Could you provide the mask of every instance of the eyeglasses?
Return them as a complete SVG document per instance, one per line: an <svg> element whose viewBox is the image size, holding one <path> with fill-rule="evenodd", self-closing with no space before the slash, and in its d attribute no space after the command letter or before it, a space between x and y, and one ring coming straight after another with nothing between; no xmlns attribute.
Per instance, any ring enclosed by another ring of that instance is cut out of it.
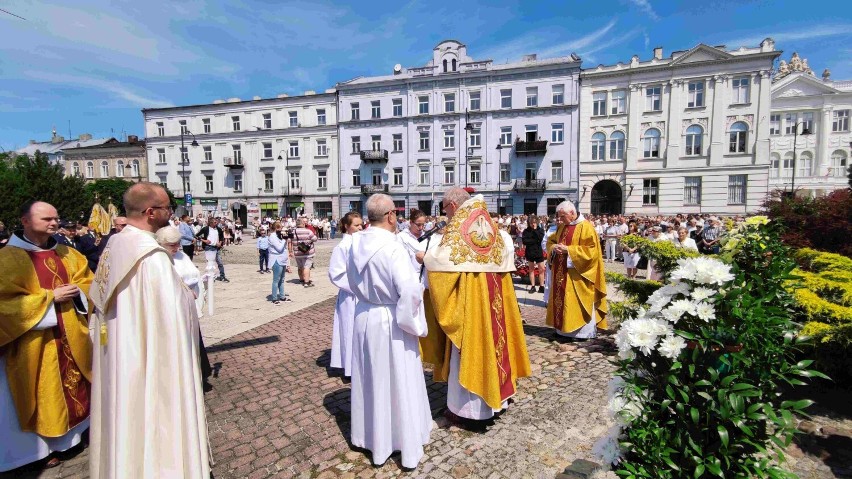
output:
<svg viewBox="0 0 852 479"><path fill-rule="evenodd" d="M392 214L396 215L397 214L396 210L391 210L383 214L386 215Z"/></svg>
<svg viewBox="0 0 852 479"><path fill-rule="evenodd" d="M158 210L157 209L169 210L168 211L172 212L174 211L173 207L171 205L167 206L153 206L149 207L144 210L142 210L143 214L148 209Z"/></svg>

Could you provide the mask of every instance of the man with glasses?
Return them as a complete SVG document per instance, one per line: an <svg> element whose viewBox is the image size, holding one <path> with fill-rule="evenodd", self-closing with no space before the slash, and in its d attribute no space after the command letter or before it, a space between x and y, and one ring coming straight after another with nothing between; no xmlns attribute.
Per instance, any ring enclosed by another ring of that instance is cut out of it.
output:
<svg viewBox="0 0 852 479"><path fill-rule="evenodd" d="M128 226L106 246L91 291L95 312L88 325L94 349L92 364L92 407L90 435L90 474L91 478L134 477L205 478L210 476L207 431L199 359L199 329L194 295L185 285L173 266L170 254L157 243L155 232L168 224L172 211L166 191L160 185L145 182L132 185L123 196Z"/></svg>
<svg viewBox="0 0 852 479"><path fill-rule="evenodd" d="M433 380L448 382L446 417L452 421L489 419L508 406L508 400L515 394L517 378L531 375L530 366L519 309L511 276L514 269L514 249L511 237L499 228L490 216L482 195L472 197L463 188L452 188L444 194L442 205L449 221L438 244L427 251L424 260L428 274L429 293L435 317L427 317L429 335L421 341L425 361L434 365Z"/></svg>

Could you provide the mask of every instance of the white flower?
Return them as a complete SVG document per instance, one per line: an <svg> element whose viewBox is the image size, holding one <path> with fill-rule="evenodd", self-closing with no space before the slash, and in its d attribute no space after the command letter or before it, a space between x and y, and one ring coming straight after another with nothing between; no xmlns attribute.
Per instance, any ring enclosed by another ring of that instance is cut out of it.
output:
<svg viewBox="0 0 852 479"><path fill-rule="evenodd" d="M642 414L642 409L641 405L638 401L630 399L621 394L614 396L608 401L607 407L610 414L620 425L627 425Z"/></svg>
<svg viewBox="0 0 852 479"><path fill-rule="evenodd" d="M713 319L715 319L715 309L713 305L705 302L701 302L696 305L696 313L695 313L698 317L706 322L708 322Z"/></svg>
<svg viewBox="0 0 852 479"><path fill-rule="evenodd" d="M608 397L613 397L619 395L622 390L626 384L624 380L621 376L615 376L608 382L607 387Z"/></svg>
<svg viewBox="0 0 852 479"><path fill-rule="evenodd" d="M677 308L668 307L662 311L662 316L668 321L675 323L679 320L683 313L683 312L676 309Z"/></svg>
<svg viewBox="0 0 852 479"><path fill-rule="evenodd" d="M646 318L644 319L635 319L622 325L622 328L626 329L627 340L632 348L638 348L644 355L649 355L657 343L660 327L655 320Z"/></svg>
<svg viewBox="0 0 852 479"><path fill-rule="evenodd" d="M677 315L678 319L684 313L690 314L694 314L695 306L692 302L687 299L679 299L672 302L668 309L671 309L678 313Z"/></svg>
<svg viewBox="0 0 852 479"><path fill-rule="evenodd" d="M618 426L614 426L608 431L607 435L601 438L593 445L592 454L603 464L608 466L618 464L622 458L623 452L619 445L619 438L621 431Z"/></svg>
<svg viewBox="0 0 852 479"><path fill-rule="evenodd" d="M692 291L691 295L694 300L698 302L712 298L716 293L716 291L712 289L703 287L697 287Z"/></svg>
<svg viewBox="0 0 852 479"><path fill-rule="evenodd" d="M619 359L624 360L633 360L635 357L635 352L631 349L627 349L623 350L619 350L618 355Z"/></svg>
<svg viewBox="0 0 852 479"><path fill-rule="evenodd" d="M672 332L672 327L667 321L658 319L649 319L652 323L652 329L653 333L658 336L664 336Z"/></svg>
<svg viewBox="0 0 852 479"><path fill-rule="evenodd" d="M686 347L686 342L682 337L673 335L667 335L659 344L658 351L662 356L671 359L676 359L684 348Z"/></svg>
<svg viewBox="0 0 852 479"><path fill-rule="evenodd" d="M618 349L620 353L626 351L630 351L631 345L628 336L629 323L633 320L628 320L623 323L616 333L615 338L615 342Z"/></svg>

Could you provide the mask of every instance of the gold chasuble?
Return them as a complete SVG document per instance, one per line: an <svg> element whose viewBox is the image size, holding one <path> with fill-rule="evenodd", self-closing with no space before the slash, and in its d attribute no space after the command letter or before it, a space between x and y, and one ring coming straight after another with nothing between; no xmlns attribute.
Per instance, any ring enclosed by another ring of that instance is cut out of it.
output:
<svg viewBox="0 0 852 479"><path fill-rule="evenodd" d="M519 309L510 274L515 269L511 248L490 216L482 196L478 195L465 202L450 220L437 247L429 249L423 261L428 272L429 288L425 296L428 333L421 341L423 361L434 365L433 380L446 382L449 375L451 344L460 350L459 384L467 390L479 396L493 409L499 410L503 401L515 394L516 378L530 376L530 366Z"/></svg>
<svg viewBox="0 0 852 479"><path fill-rule="evenodd" d="M566 333L574 332L589 324L594 309L597 329L607 329L606 317L607 313L605 273L599 238L592 224L581 216L578 220L568 225L560 225L555 233L548 238L546 247L551 263L552 278L551 285L552 289L547 307L546 324ZM574 267L567 267L567 256L553 251L553 247L558 243L568 246L568 254Z"/></svg>
<svg viewBox="0 0 852 479"><path fill-rule="evenodd" d="M21 239L15 237L9 246L0 250L0 352L6 359L6 374L21 430L38 434L44 437L60 437L89 416L91 384L91 346L86 315L78 313L73 300L59 304L53 302L53 289L69 283L78 286L86 296L94 276L87 266L87 259L74 249L59 245L52 249L33 248L28 250L13 245ZM33 329L45 316L49 307L55 308L57 325L46 329Z"/></svg>

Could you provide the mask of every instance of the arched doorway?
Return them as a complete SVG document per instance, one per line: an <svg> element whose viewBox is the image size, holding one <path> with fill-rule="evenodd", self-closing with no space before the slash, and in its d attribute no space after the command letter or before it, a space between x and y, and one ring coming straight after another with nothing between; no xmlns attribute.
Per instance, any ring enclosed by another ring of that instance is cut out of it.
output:
<svg viewBox="0 0 852 479"><path fill-rule="evenodd" d="M619 184L611 180L604 180L595 184L591 193L591 206L590 213L595 215L608 214L623 214L622 205L622 190Z"/></svg>

